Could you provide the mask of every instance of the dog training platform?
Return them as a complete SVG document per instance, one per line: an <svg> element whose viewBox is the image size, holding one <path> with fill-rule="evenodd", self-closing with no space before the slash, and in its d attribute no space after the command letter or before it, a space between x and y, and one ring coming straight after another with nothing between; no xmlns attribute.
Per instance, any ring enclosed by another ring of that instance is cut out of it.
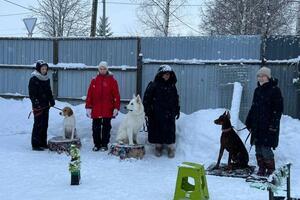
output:
<svg viewBox="0 0 300 200"><path fill-rule="evenodd" d="M145 154L145 150L144 145L131 145L114 143L112 144L110 144L109 150L109 154L115 155L120 157L122 159L131 158L142 159Z"/></svg>
<svg viewBox="0 0 300 200"><path fill-rule="evenodd" d="M49 150L59 152L57 153L68 152L69 150L71 145L73 144L76 145L79 149L81 146L81 142L79 138L76 138L72 140L70 139L66 139L61 136L56 136L58 137L54 137L48 140L48 144Z"/></svg>

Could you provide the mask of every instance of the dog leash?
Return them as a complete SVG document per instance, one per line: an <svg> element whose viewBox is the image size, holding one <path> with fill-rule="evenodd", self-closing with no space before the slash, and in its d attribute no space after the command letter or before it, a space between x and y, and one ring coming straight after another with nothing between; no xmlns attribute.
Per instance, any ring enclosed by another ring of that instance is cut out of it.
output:
<svg viewBox="0 0 300 200"><path fill-rule="evenodd" d="M240 129L235 129L233 126L233 129L237 132L247 129L246 125L244 128ZM244 142L246 144L247 141L251 133L249 130L249 133Z"/></svg>
<svg viewBox="0 0 300 200"><path fill-rule="evenodd" d="M245 146L247 141L248 140L250 135L251 135L251 131L249 131L249 133L245 140ZM250 153L251 150L253 145L251 145L248 153Z"/></svg>
<svg viewBox="0 0 300 200"><path fill-rule="evenodd" d="M62 109L54 106L52 107L58 110L62 111Z"/></svg>
<svg viewBox="0 0 300 200"><path fill-rule="evenodd" d="M246 125L245 127L241 129L237 129L233 126L232 126L236 132L243 131L241 130L247 129Z"/></svg>
<svg viewBox="0 0 300 200"><path fill-rule="evenodd" d="M145 116L145 122L143 124L143 130L141 131L145 132L148 132L148 127L149 123L148 125L148 120Z"/></svg>
<svg viewBox="0 0 300 200"><path fill-rule="evenodd" d="M250 135L251 135L251 134L250 130L249 133L247 137L246 138L244 143L246 144L247 140L248 140Z"/></svg>
<svg viewBox="0 0 300 200"><path fill-rule="evenodd" d="M245 146L247 141L248 140L250 135L251 135L251 131L249 131L249 133L246 138L244 142ZM246 125L244 128L240 129L238 129L238 130L233 127L234 128L236 132L243 131L241 130L247 129ZM252 148L252 145L251 145L249 150L249 154Z"/></svg>
<svg viewBox="0 0 300 200"><path fill-rule="evenodd" d="M36 115L34 116L38 116L41 115L44 109L49 108L52 106L47 106L42 108L36 109L37 108L32 109L29 113L28 118L29 119L32 113L36 112ZM58 110L62 111L62 109L54 106L52 107Z"/></svg>

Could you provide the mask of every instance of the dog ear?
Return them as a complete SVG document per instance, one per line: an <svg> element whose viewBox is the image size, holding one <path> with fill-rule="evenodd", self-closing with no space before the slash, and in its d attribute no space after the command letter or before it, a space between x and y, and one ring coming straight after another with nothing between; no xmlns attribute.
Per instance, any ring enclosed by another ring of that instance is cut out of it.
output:
<svg viewBox="0 0 300 200"><path fill-rule="evenodd" d="M133 94L133 98L136 98L136 96L137 95Z"/></svg>
<svg viewBox="0 0 300 200"><path fill-rule="evenodd" d="M137 95L136 99L137 97L137 103L141 103L141 99L139 95Z"/></svg>
<svg viewBox="0 0 300 200"><path fill-rule="evenodd" d="M68 116L72 116L73 114L73 112L71 108L69 108L68 112Z"/></svg>
<svg viewBox="0 0 300 200"><path fill-rule="evenodd" d="M227 116L229 120L231 118L230 113L231 112L227 111Z"/></svg>
<svg viewBox="0 0 300 200"><path fill-rule="evenodd" d="M227 115L227 111L226 111L221 115Z"/></svg>

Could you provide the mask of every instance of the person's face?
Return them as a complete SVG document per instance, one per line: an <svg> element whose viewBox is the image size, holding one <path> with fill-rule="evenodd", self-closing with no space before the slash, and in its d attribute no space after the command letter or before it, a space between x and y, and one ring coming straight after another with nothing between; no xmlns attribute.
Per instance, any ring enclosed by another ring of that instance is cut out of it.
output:
<svg viewBox="0 0 300 200"><path fill-rule="evenodd" d="M101 66L99 69L99 71L101 75L105 75L107 72L108 71L107 68Z"/></svg>
<svg viewBox="0 0 300 200"><path fill-rule="evenodd" d="M269 78L265 75L263 74L259 74L258 76L257 74L257 79L260 85L262 85L268 82L269 82Z"/></svg>
<svg viewBox="0 0 300 200"><path fill-rule="evenodd" d="M164 73L162 77L165 81L169 80L170 76L170 73L168 72L166 73Z"/></svg>
<svg viewBox="0 0 300 200"><path fill-rule="evenodd" d="M42 66L40 70L41 74L44 75L47 73L47 66Z"/></svg>

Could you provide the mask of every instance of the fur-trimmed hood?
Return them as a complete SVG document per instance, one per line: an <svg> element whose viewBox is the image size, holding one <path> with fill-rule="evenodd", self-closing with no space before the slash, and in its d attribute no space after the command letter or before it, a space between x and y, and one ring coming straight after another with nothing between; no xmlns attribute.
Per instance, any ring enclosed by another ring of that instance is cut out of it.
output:
<svg viewBox="0 0 300 200"><path fill-rule="evenodd" d="M31 77L36 77L40 80L43 81L47 81L49 78L48 74L44 75L43 75L39 72L36 70L31 73Z"/></svg>

